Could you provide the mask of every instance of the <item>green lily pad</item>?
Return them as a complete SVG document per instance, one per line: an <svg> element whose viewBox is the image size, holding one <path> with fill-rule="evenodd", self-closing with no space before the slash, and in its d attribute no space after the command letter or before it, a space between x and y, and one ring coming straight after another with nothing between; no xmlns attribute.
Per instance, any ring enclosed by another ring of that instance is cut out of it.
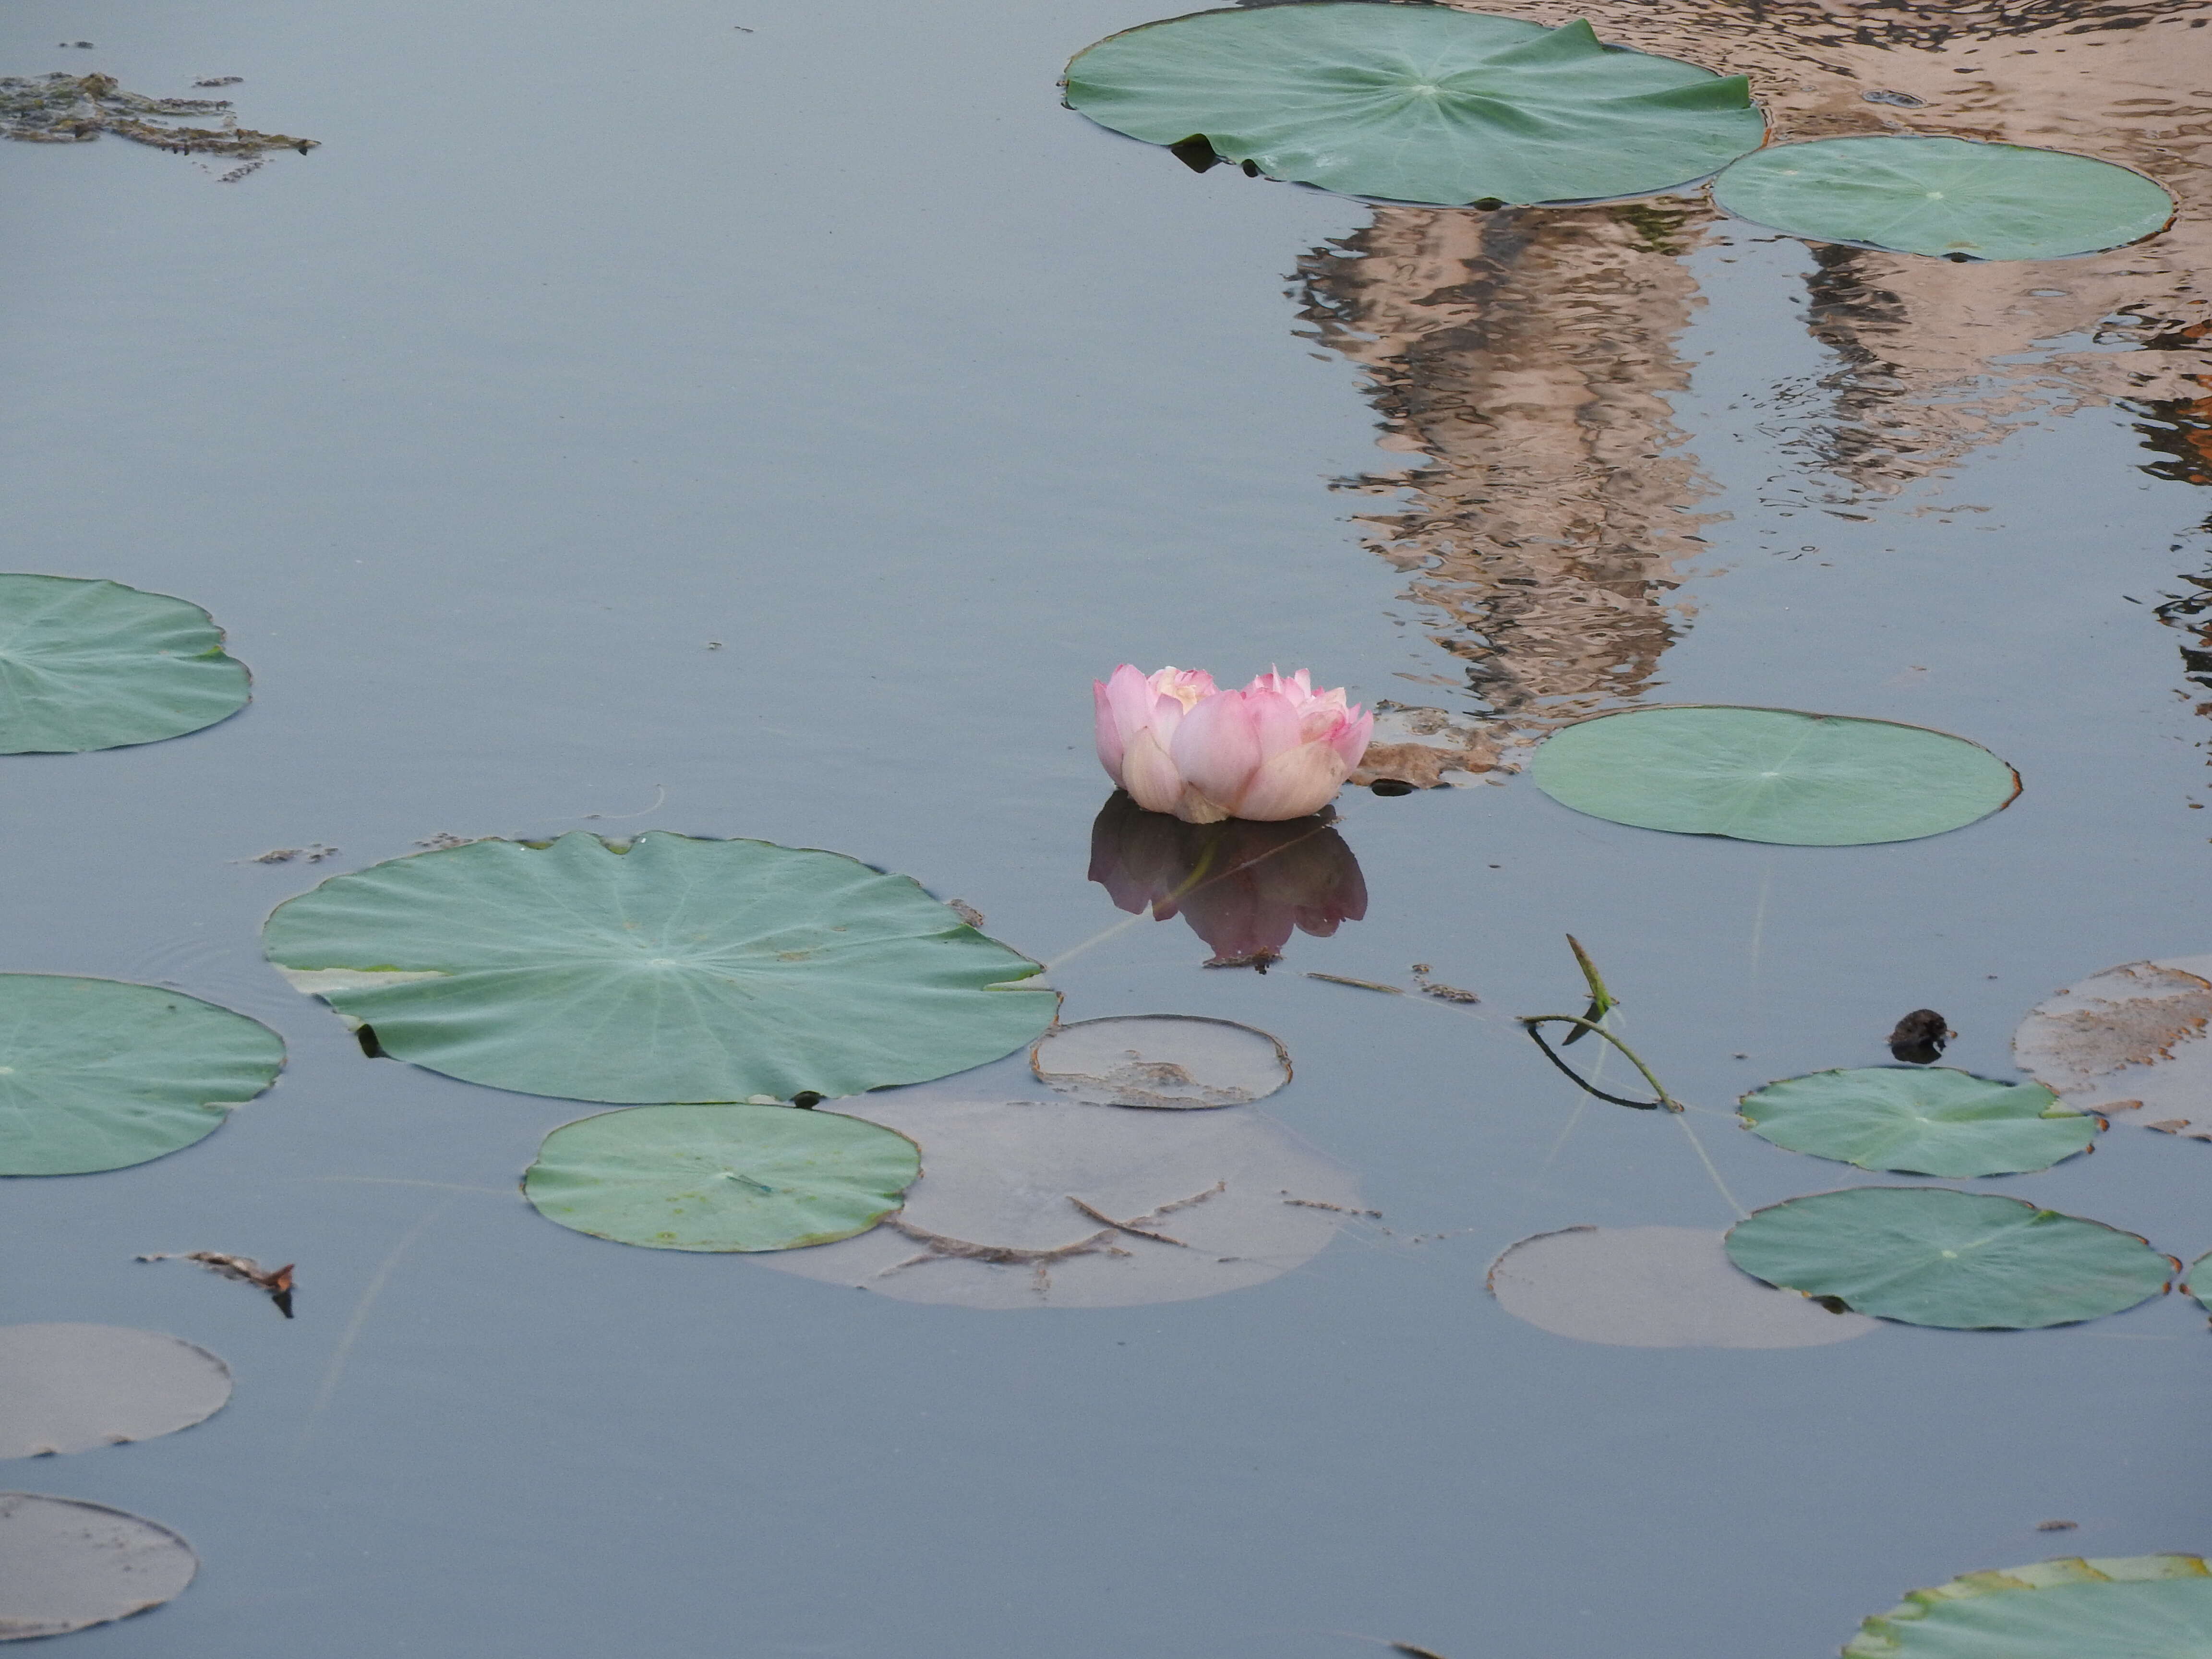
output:
<svg viewBox="0 0 2212 1659"><path fill-rule="evenodd" d="M2154 1555L2124 1558L2070 1558L1966 1575L1935 1588L1913 1591L1891 1612L1865 1620L1856 1638L1841 1650L1846 1659L2142 1659L2212 1654L2212 1573L2201 1558L2184 1555Z"/></svg>
<svg viewBox="0 0 2212 1659"><path fill-rule="evenodd" d="M2039 1170L2085 1151L2097 1133L2097 1120L2058 1104L2055 1094L2039 1084L2008 1085L1952 1068L1867 1067L1827 1071L1770 1084L1742 1097L1740 1111L1754 1133L1786 1149L1845 1162L1869 1170L1965 1178Z"/></svg>
<svg viewBox="0 0 2212 1659"><path fill-rule="evenodd" d="M331 879L277 908L264 927L266 952L294 983L372 1030L383 1053L463 1079L518 1091L606 1102L704 1102L844 1095L962 1072L1027 1045L1048 1027L1058 1009L1056 993L1006 987L1041 971L1039 964L974 930L915 883L831 853L651 832L624 847L579 830L543 845L490 839L403 858Z"/></svg>
<svg viewBox="0 0 2212 1659"><path fill-rule="evenodd" d="M2125 167L2069 153L1943 137L1869 136L1821 139L1769 148L1734 163L1713 182L1714 200L1729 213L1798 236L1919 254L1991 260L2045 259L2121 246L2161 230L2172 218L2176 203L2160 185Z"/></svg>
<svg viewBox="0 0 2212 1659"><path fill-rule="evenodd" d="M829 1243L864 1232L900 1206L903 1192L921 1174L921 1150L902 1134L854 1117L791 1107L736 1104L645 1106L601 1114L553 1130L523 1179L524 1195L547 1218L592 1236L649 1248L714 1252L774 1251Z"/></svg>
<svg viewBox="0 0 2212 1659"><path fill-rule="evenodd" d="M284 1045L276 1032L245 1016L167 988L96 978L0 973L0 1176L59 1175L109 1170L141 1164L195 1143L221 1127L230 1109L269 1089L284 1062Z"/></svg>
<svg viewBox="0 0 2212 1659"><path fill-rule="evenodd" d="M2137 1236L2007 1197L1937 1188L1863 1187L1793 1199L1756 1212L1729 1231L1726 1248L1736 1265L1759 1279L1878 1317L1945 1328L2034 1328L2091 1319L2133 1306L2166 1290L2174 1264Z"/></svg>
<svg viewBox="0 0 2212 1659"><path fill-rule="evenodd" d="M223 651L223 635L204 609L178 599L140 591L112 581L10 573L0 575L0 753L78 752L155 742L196 731L230 717L250 701L249 672Z"/></svg>
<svg viewBox="0 0 2212 1659"><path fill-rule="evenodd" d="M1563 728L1540 744L1529 769L1537 787L1563 805L1593 816L1639 827L1790 845L1839 846L1910 840L1953 830L2002 809L2019 793L2020 779L2008 765L1976 744L1927 728L1876 720L1759 708L1684 705L1633 709L1592 718Z"/></svg>
<svg viewBox="0 0 2212 1659"><path fill-rule="evenodd" d="M1389 200L1455 205L1483 201L1528 204L1650 194L1702 178L1763 143L1765 125L1742 76L1723 76L1668 58L1603 46L1585 21L1557 27L1436 5L1352 3L1216 10L1133 27L1090 46L1070 62L1064 82L1068 105L1103 126L1154 143L1174 146L1200 137L1214 155L1285 180Z"/></svg>

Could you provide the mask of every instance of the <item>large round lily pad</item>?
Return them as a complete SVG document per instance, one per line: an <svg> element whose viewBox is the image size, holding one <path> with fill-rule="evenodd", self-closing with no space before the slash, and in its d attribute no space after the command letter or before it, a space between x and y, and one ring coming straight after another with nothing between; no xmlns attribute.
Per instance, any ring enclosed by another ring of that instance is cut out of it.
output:
<svg viewBox="0 0 2212 1659"><path fill-rule="evenodd" d="M842 1109L901 1131L921 1144L926 1170L901 1211L873 1231L844 1242L763 1258L772 1267L910 1301L995 1309L1128 1306L1198 1298L1259 1285L1294 1269L1319 1253L1350 1218L1362 1213L1357 1182L1251 1106L1192 1111L1134 1111L1079 1102L963 1098L957 1081L839 1103Z"/></svg>
<svg viewBox="0 0 2212 1659"><path fill-rule="evenodd" d="M1882 720L1760 708L1686 705L1634 709L1586 720L1558 731L1539 748L1529 769L1539 787L1565 805L1594 816L1639 827L1791 845L1850 845L1909 840L1954 830L2005 807L2019 792L2019 777L2008 764L1974 743L1926 728Z"/></svg>
<svg viewBox="0 0 2212 1659"><path fill-rule="evenodd" d="M1057 1092L1093 1103L1145 1109L1204 1109L1249 1103L1279 1091L1291 1078L1289 1054L1279 1040L1257 1029L1231 1022L1187 1016L1107 1017L1053 1028L1031 1050L1033 1073Z"/></svg>
<svg viewBox="0 0 2212 1659"><path fill-rule="evenodd" d="M1855 1313L1836 1311L1752 1279L1729 1261L1720 1232L1669 1226L1601 1228L1584 1225L1537 1235L1513 1244L1492 1265L1486 1284L1505 1311L1549 1333L1583 1341L1638 1347L1786 1348L1832 1344L1879 1329L1879 1322Z"/></svg>
<svg viewBox="0 0 2212 1659"><path fill-rule="evenodd" d="M2199 1142L2212 1142L2212 957L2195 956L2127 963L2089 975L2039 1004L2017 1028L2012 1044L2019 1065L2073 1105L2128 1124Z"/></svg>
<svg viewBox="0 0 2212 1659"><path fill-rule="evenodd" d="M778 1251L835 1241L867 1230L899 1206L902 1195L920 1173L920 1151L902 1134L851 1116L793 1107L736 1104L643 1106L595 1115L552 1131L524 1178L524 1195L547 1218L595 1237L652 1248L714 1252Z"/></svg>
<svg viewBox="0 0 2212 1659"><path fill-rule="evenodd" d="M230 1109L266 1091L283 1065L285 1046L276 1034L253 1019L173 990L105 979L0 973L0 1175L62 1175L112 1170L142 1163L190 1146L220 1127Z"/></svg>
<svg viewBox="0 0 2212 1659"><path fill-rule="evenodd" d="M1108 128L1160 145L1201 137L1215 155L1282 179L1369 198L1454 205L1485 201L1525 204L1649 194L1701 178L1762 143L1765 127L1742 76L1723 76L1673 59L1604 47L1584 21L1559 27L1431 5L1351 2L1211 11L1134 27L1091 46L1070 63L1064 82L1071 106Z"/></svg>
<svg viewBox="0 0 2212 1659"><path fill-rule="evenodd" d="M404 858L332 879L276 908L264 929L268 956L299 986L374 1031L382 1052L463 1079L520 1091L608 1102L702 1102L843 1095L961 1072L1023 1048L1045 1030L1058 1009L1055 993L1007 988L1040 965L974 930L915 883L831 853L649 832L625 848L579 830L544 846L492 839Z"/></svg>
<svg viewBox="0 0 2212 1659"><path fill-rule="evenodd" d="M190 1585L198 1562L185 1540L157 1522L95 1503L66 1497L0 1492L0 1640L22 1640L67 1633L144 1612L172 1599Z"/></svg>
<svg viewBox="0 0 2212 1659"><path fill-rule="evenodd" d="M251 697L248 672L223 651L223 635L205 611L184 600L103 580L21 574L0 574L0 753L78 752L154 742L199 730L234 714Z"/></svg>
<svg viewBox="0 0 2212 1659"><path fill-rule="evenodd" d="M1729 213L1808 239L1860 244L1895 252L1993 260L2045 259L2120 246L2162 229L2173 216L2175 202L2160 185L2124 167L2078 155L1953 137L1893 135L1828 138L1768 148L1733 164L1713 182L1714 200Z"/></svg>
<svg viewBox="0 0 2212 1659"><path fill-rule="evenodd" d="M1742 1097L1740 1109L1749 1127L1777 1146L1874 1170L1961 1178L2039 1170L2086 1150L2097 1133L2097 1119L2060 1105L2053 1093L2040 1084L2006 1084L1952 1068L1865 1067L1827 1071L1772 1083Z"/></svg>
<svg viewBox="0 0 2212 1659"><path fill-rule="evenodd" d="M0 1325L0 1457L23 1457L74 1452L155 1437L198 1424L222 1407L232 1392L231 1375L224 1361L203 1348L158 1333L122 1327L74 1323Z"/></svg>
<svg viewBox="0 0 2212 1659"><path fill-rule="evenodd" d="M2033 1328L2078 1322L2123 1310L2165 1291L2173 1264L2137 1236L2007 1197L1936 1188L1865 1187L1797 1198L1759 1210L1729 1231L1727 1249L1735 1264L1758 1279L1879 1317L1947 1328Z"/></svg>
<svg viewBox="0 0 2212 1659"><path fill-rule="evenodd" d="M1934 1588L1911 1592L1901 1605L1864 1621L1858 1635L1841 1650L1847 1659L2196 1659L2212 1651L2212 1573L2201 1558L2185 1554L2120 1558L2069 1558L1966 1575Z"/></svg>

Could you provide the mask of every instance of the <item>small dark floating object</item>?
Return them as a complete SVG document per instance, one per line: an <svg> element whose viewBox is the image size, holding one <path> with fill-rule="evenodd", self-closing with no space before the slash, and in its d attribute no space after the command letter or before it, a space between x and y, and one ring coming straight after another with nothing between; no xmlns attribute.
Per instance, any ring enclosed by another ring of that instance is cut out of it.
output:
<svg viewBox="0 0 2212 1659"><path fill-rule="evenodd" d="M1372 793L1383 797L1400 797L1415 793L1415 785L1399 779L1382 778L1376 780L1369 786Z"/></svg>
<svg viewBox="0 0 2212 1659"><path fill-rule="evenodd" d="M1955 1036L1942 1016L1933 1009L1923 1008L1911 1012L1899 1021L1887 1041L1893 1057L1901 1062L1916 1065L1928 1065L1941 1057L1947 1042Z"/></svg>
<svg viewBox="0 0 2212 1659"><path fill-rule="evenodd" d="M1504 208L1506 204L1501 198L1492 197L1486 197L1476 200L1469 204L1474 209L1484 211L1494 211Z"/></svg>
<svg viewBox="0 0 2212 1659"><path fill-rule="evenodd" d="M793 1107L803 1109L811 1109L820 1104L825 1097L821 1092L809 1090L800 1091L793 1097L791 1103Z"/></svg>
<svg viewBox="0 0 2212 1659"><path fill-rule="evenodd" d="M1261 169L1255 162L1248 159L1241 163L1242 169L1247 177L1256 178L1261 176Z"/></svg>
<svg viewBox="0 0 2212 1659"><path fill-rule="evenodd" d="M387 1057L372 1025L364 1023L356 1027L355 1033L362 1052L365 1057L373 1059Z"/></svg>
<svg viewBox="0 0 2212 1659"><path fill-rule="evenodd" d="M1871 103L1911 108L1924 107L1927 100L1904 92L1887 89L1877 89L1861 94L1863 100Z"/></svg>

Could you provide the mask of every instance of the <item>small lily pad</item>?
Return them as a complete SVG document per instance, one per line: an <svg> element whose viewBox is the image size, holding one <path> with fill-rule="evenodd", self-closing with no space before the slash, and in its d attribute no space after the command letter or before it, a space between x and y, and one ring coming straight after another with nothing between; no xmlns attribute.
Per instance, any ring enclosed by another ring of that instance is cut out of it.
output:
<svg viewBox="0 0 2212 1659"><path fill-rule="evenodd" d="M1211 155L1285 179L1358 196L1449 205L1577 200L1649 194L1702 178L1763 143L1765 124L1742 76L1723 76L1674 59L1604 46L1584 21L1557 27L1437 5L1355 3L1215 10L1144 25L1109 37L1076 55L1063 81L1069 106L1102 125L1152 143L1180 147L1197 138Z"/></svg>
<svg viewBox="0 0 2212 1659"><path fill-rule="evenodd" d="M230 1109L269 1089L284 1062L283 1039L259 1022L179 992L106 979L0 973L0 1176L61 1175L108 1170L139 1164L192 1145L223 1124Z"/></svg>
<svg viewBox="0 0 2212 1659"><path fill-rule="evenodd" d="M1586 720L1559 730L1540 746L1529 768L1538 787L1563 805L1593 816L1639 827L1790 845L1841 846L1911 840L1956 830L2003 808L2019 793L2020 779L2008 765L1975 743L1926 728L1883 720L1751 707L1684 705L1633 709Z"/></svg>
<svg viewBox="0 0 2212 1659"><path fill-rule="evenodd" d="M198 1561L186 1541L165 1526L126 1512L77 1498L21 1492L0 1492L0 1640L25 1640L78 1631L149 1610L182 1593L197 1572Z"/></svg>
<svg viewBox="0 0 2212 1659"><path fill-rule="evenodd" d="M848 1094L945 1076L997 1059L1033 1042L1057 1013L1057 994L1010 985L1040 972L1040 964L979 933L914 882L832 853L652 832L620 845L578 830L546 845L484 839L406 857L337 877L277 908L264 927L266 952L295 984L374 1033L383 1053L459 1079L524 1092L606 1102L710 1102Z"/></svg>
<svg viewBox="0 0 2212 1659"><path fill-rule="evenodd" d="M2126 167L2070 153L1945 137L1887 135L1826 138L1766 148L1731 164L1713 183L1713 199L1728 212L1794 235L1917 254L1992 260L2044 259L2118 247L2161 230L2172 218L2176 204L2161 186Z"/></svg>
<svg viewBox="0 0 2212 1659"><path fill-rule="evenodd" d="M2015 1030L2013 1052L2022 1069L2054 1090L2072 1106L2124 1123L2199 1142L2212 1141L2212 1039L2207 1036L2212 1017L2212 957L2189 957L2128 963L2090 975L2039 1004Z"/></svg>
<svg viewBox="0 0 2212 1659"><path fill-rule="evenodd" d="M1203 1109L1250 1103L1280 1090L1291 1079L1290 1056L1279 1040L1254 1028L1231 1022L1186 1016L1108 1017L1054 1028L1031 1050L1034 1073L1057 1092L1091 1103L1149 1109Z"/></svg>
<svg viewBox="0 0 2212 1659"><path fill-rule="evenodd" d="M1506 1312L1547 1332L1579 1340L1635 1347L1786 1348L1826 1345L1867 1334L1879 1328L1879 1322L1858 1314L1838 1312L1765 1285L1742 1273L1728 1259L1720 1232L1668 1226L1611 1228L1579 1226L1534 1236L1512 1245L1493 1262L1486 1284Z"/></svg>
<svg viewBox="0 0 2212 1659"><path fill-rule="evenodd" d="M1901 1605L1864 1621L1857 1636L1842 1650L1844 1659L2151 1659L2151 1656L2198 1656L2212 1650L2212 1571L2201 1558L2185 1554L2120 1558L2069 1558L1966 1575L1934 1588L1911 1592Z"/></svg>
<svg viewBox="0 0 2212 1659"><path fill-rule="evenodd" d="M2086 1150L2097 1134L2097 1120L2060 1105L2051 1091L2039 1084L2006 1084L1952 1068L1865 1067L1827 1071L1772 1083L1742 1097L1741 1111L1751 1130L1780 1146L1877 1170L1963 1178L2039 1170Z"/></svg>
<svg viewBox="0 0 2212 1659"><path fill-rule="evenodd" d="M1727 1252L1738 1267L1768 1283L1884 1319L1948 1328L2036 1328L2118 1313L2166 1290L2173 1264L2138 1236L2008 1197L1936 1188L1864 1187L1796 1198L1757 1211L1728 1234Z"/></svg>
<svg viewBox="0 0 2212 1659"><path fill-rule="evenodd" d="M236 714L251 698L248 671L223 651L223 634L204 609L179 599L141 591L116 582L26 574L0 574L0 753L80 752L150 743L200 730Z"/></svg>
<svg viewBox="0 0 2212 1659"><path fill-rule="evenodd" d="M792 1107L734 1104L645 1106L597 1115L552 1131L523 1179L524 1195L548 1219L595 1237L650 1248L714 1252L774 1251L827 1243L865 1231L899 1206L902 1194L920 1174L920 1152L905 1136L854 1117Z"/></svg>
<svg viewBox="0 0 2212 1659"><path fill-rule="evenodd" d="M35 1323L0 1326L0 1457L25 1457L67 1453L152 1438L196 1425L214 1414L229 1398L233 1381L225 1362L203 1348L155 1332L97 1324Z"/></svg>
<svg viewBox="0 0 2212 1659"><path fill-rule="evenodd" d="M1360 1207L1357 1182L1253 1108L1158 1112L1132 1111L1066 1100L963 1099L948 1082L840 1103L842 1109L902 1132L921 1144L926 1170L901 1211L872 1231L842 1243L763 1258L770 1267L908 1301L994 1309L1116 1307L1194 1299L1255 1285L1289 1272L1318 1254Z"/></svg>

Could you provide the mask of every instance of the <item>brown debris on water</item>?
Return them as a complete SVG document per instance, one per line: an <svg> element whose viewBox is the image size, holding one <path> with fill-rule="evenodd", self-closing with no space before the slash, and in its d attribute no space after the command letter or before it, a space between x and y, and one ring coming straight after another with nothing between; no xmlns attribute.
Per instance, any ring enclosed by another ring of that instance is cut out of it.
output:
<svg viewBox="0 0 2212 1659"><path fill-rule="evenodd" d="M24 142L62 143L88 142L106 133L175 153L228 155L252 160L272 149L292 149L305 155L319 141L239 127L228 99L154 99L123 89L113 77L99 72L79 76L58 72L38 77L0 77L0 136ZM169 118L194 116L222 118L222 125L214 127L167 125Z"/></svg>
<svg viewBox="0 0 2212 1659"><path fill-rule="evenodd" d="M285 1318L293 1319L294 1270L296 1264L288 1263L276 1268L264 1268L252 1258L211 1251L196 1251L183 1253L159 1253L139 1255L136 1260L149 1262L175 1259L195 1261L223 1277L250 1284L265 1292Z"/></svg>

